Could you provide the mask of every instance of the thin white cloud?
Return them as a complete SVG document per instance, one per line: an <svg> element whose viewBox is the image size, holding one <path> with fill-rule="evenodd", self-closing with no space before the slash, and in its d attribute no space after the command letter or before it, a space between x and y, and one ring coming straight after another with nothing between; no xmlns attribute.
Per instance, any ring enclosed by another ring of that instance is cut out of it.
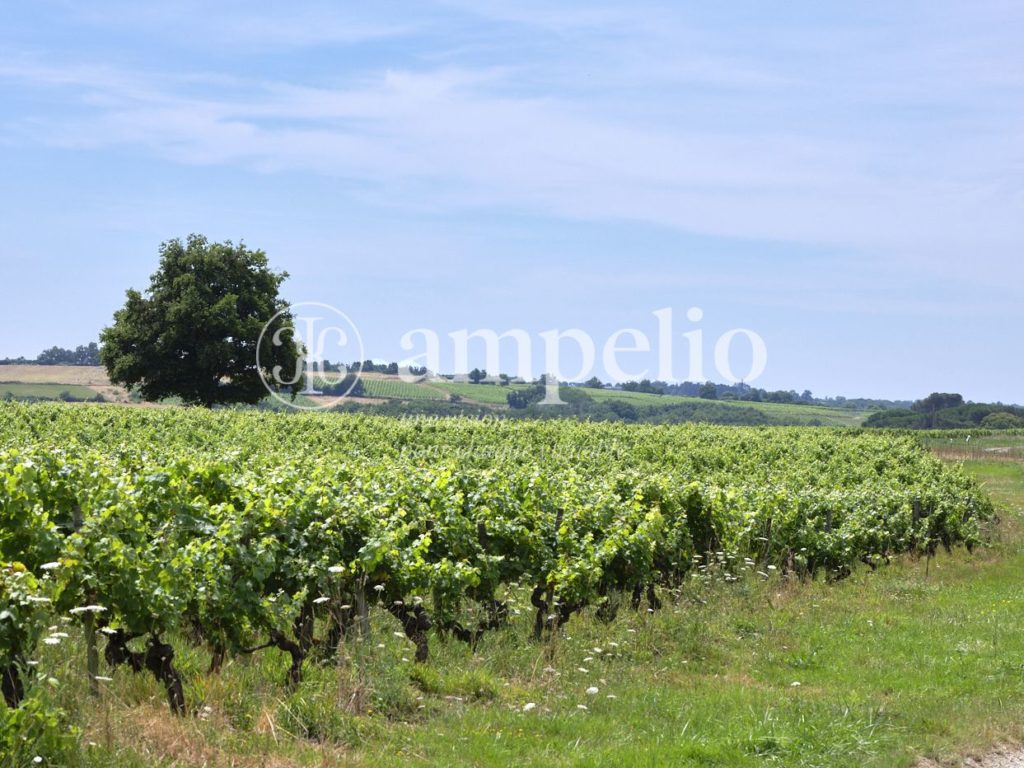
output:
<svg viewBox="0 0 1024 768"><path fill-rule="evenodd" d="M964 143L957 158L939 173L902 177L871 168L872 148L863 143L794 135L732 135L642 126L589 115L574 106L549 99L515 98L493 94L502 74L448 69L430 72L387 72L349 88L327 89L266 82L237 94L230 87L212 96L195 96L167 81L101 68L33 66L0 64L0 78L76 91L81 103L78 118L58 120L38 136L57 145L78 148L136 144L183 163L238 164L267 172L299 170L366 180L369 189L404 187L412 196L429 196L438 207L517 206L580 219L631 219L716 235L853 245L878 249L934 248L920 257L942 262L950 244L1003 249L1020 242L1019 190L1007 196L1005 186L994 189L972 183L978 174L990 173L1010 145Z"/></svg>
<svg viewBox="0 0 1024 768"><path fill-rule="evenodd" d="M58 114L42 109L5 122L0 131L8 143L36 141L72 148L138 147L182 163L234 165L263 172L301 171L345 178L381 204L442 211L502 207L586 220L630 220L727 237L825 243L953 276L969 258L992 266L973 279L996 280L1000 270L1020 273L1019 247L1024 231L1024 112L1019 49L990 23L971 21L953 44L942 37L957 21L939 14L920 39L893 46L893 32L866 25L772 37L773 53L737 55L723 39L703 44L698 27L659 7L632 8L448 3L462 14L537 29L551 49L526 47L538 57L513 57L495 33L482 63L354 68L332 83L327 69L289 80L259 78L239 71L150 73L106 65L67 65L25 57L0 60L0 82L35 93L58 92L64 104ZM298 47L423 28L415 18L406 26L338 15L330 6L306 5L293 11L213 12L205 36ZM115 23L180 28L189 12L144 6ZM572 55L560 53L552 41L565 40ZM820 72L807 69L807 61L820 61Z"/></svg>

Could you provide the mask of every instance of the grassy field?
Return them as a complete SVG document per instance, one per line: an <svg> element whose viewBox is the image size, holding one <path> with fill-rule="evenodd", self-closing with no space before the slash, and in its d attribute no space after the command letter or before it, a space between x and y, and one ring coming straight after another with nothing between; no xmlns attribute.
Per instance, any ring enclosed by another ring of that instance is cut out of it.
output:
<svg viewBox="0 0 1024 768"><path fill-rule="evenodd" d="M972 434L969 440L959 433L956 437L945 436L940 433L932 433L920 437L925 445L942 457L952 461L982 461L987 462L1010 461L1024 461L1024 436L1020 435L1011 436L997 433L983 436Z"/></svg>
<svg viewBox="0 0 1024 768"><path fill-rule="evenodd" d="M474 655L463 643L433 641L430 664L416 666L406 641L389 633L399 627L382 609L373 611L384 641L374 647L352 642L340 667L311 667L301 688L289 695L280 687L287 663L280 653L268 651L229 663L220 676L204 676L208 656L179 642L177 662L188 680L188 700L203 702L196 716L175 721L167 715L162 691L151 677L116 672L97 703L86 698L80 646L72 636L62 648L46 647L39 667L61 681L56 693L82 730L84 764L100 766L297 766L301 765L590 766L912 766L923 755L950 766L963 754L1024 738L1024 532L1024 464L1010 460L977 460L967 465L1000 505L1002 517L990 547L974 552L941 553L932 561L904 559L873 572L865 568L839 583L801 583L741 570L738 582L713 576L684 585L661 612L624 612L610 625L586 615L573 619L562 636L549 643L531 642L526 611L509 630L485 636Z"/></svg>
<svg viewBox="0 0 1024 768"><path fill-rule="evenodd" d="M0 383L0 398L9 397L17 399L31 399L54 400L60 399L65 396L79 400L89 400L95 398L97 392L90 388L81 385L50 383Z"/></svg>
<svg viewBox="0 0 1024 768"><path fill-rule="evenodd" d="M507 396L510 391L526 389L530 385L518 384L503 386L484 384L473 384L466 382L453 382L445 380L427 382L421 386L429 386L445 393L457 395L463 399L485 404L507 406Z"/></svg>
<svg viewBox="0 0 1024 768"><path fill-rule="evenodd" d="M109 402L129 402L128 393L122 388L111 384L104 368L96 366L42 365L27 364L23 365L0 365L0 387L6 387L14 384L27 385L60 385L55 394L67 389L74 393L76 386L79 392L86 388L89 392L85 397L92 397L96 394L100 394ZM12 397L31 397L31 390L23 390L17 394L12 391ZM1 398L4 390L0 390Z"/></svg>

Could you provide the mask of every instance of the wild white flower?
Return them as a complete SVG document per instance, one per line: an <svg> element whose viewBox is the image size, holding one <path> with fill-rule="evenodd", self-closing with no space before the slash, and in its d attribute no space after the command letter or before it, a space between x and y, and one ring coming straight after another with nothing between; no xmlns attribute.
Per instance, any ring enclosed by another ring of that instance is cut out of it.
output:
<svg viewBox="0 0 1024 768"><path fill-rule="evenodd" d="M606 699L616 699L617 697L616 695L612 694L608 694L606 697Z"/></svg>
<svg viewBox="0 0 1024 768"><path fill-rule="evenodd" d="M345 604L340 606L341 611L342 610L351 610L352 606L349 604Z"/></svg>
<svg viewBox="0 0 1024 768"><path fill-rule="evenodd" d="M577 670L579 672L585 674L589 673L589 669L582 667L578 667Z"/></svg>
<svg viewBox="0 0 1024 768"><path fill-rule="evenodd" d="M28 596L28 601L32 603L49 603L51 602L50 598L41 596Z"/></svg>
<svg viewBox="0 0 1024 768"><path fill-rule="evenodd" d="M798 681L795 681L790 684L790 687L800 687L801 685L802 684Z"/></svg>
<svg viewBox="0 0 1024 768"><path fill-rule="evenodd" d="M587 711L588 707L587 706L582 704L578 704L576 709Z"/></svg>
<svg viewBox="0 0 1024 768"><path fill-rule="evenodd" d="M322 604L328 602L330 598L326 596L322 596L313 600L313 604Z"/></svg>
<svg viewBox="0 0 1024 768"><path fill-rule="evenodd" d="M43 570L52 570L56 569L60 567L60 562L48 562L38 567Z"/></svg>
<svg viewBox="0 0 1024 768"><path fill-rule="evenodd" d="M98 605L87 605L74 608L69 611L71 614L76 615L84 613L98 613L105 612L108 608Z"/></svg>
<svg viewBox="0 0 1024 768"><path fill-rule="evenodd" d="M401 639L405 639L405 636L403 632L395 631L394 630L393 635L396 637Z"/></svg>
<svg viewBox="0 0 1024 768"><path fill-rule="evenodd" d="M386 587L382 584L378 584L373 587L373 589L379 593L383 592L385 588Z"/></svg>
<svg viewBox="0 0 1024 768"><path fill-rule="evenodd" d="M599 655L603 653L603 650L599 647L593 647L592 652Z"/></svg>
<svg viewBox="0 0 1024 768"><path fill-rule="evenodd" d="M532 702L528 702L523 706L522 711L527 712L531 711L536 708L536 704Z"/></svg>
<svg viewBox="0 0 1024 768"><path fill-rule="evenodd" d="M339 574L344 572L344 566L334 565L336 566L331 566L327 569L329 573L335 574Z"/></svg>
<svg viewBox="0 0 1024 768"><path fill-rule="evenodd" d="M595 695L599 693L599 689L595 686L591 686L586 689L586 694L589 695Z"/></svg>
<svg viewBox="0 0 1024 768"><path fill-rule="evenodd" d="M61 640L55 637L46 637L43 642L47 645L56 645L60 644Z"/></svg>
<svg viewBox="0 0 1024 768"><path fill-rule="evenodd" d="M93 679L97 681L104 682L113 682L113 678L104 676L100 676L96 675Z"/></svg>

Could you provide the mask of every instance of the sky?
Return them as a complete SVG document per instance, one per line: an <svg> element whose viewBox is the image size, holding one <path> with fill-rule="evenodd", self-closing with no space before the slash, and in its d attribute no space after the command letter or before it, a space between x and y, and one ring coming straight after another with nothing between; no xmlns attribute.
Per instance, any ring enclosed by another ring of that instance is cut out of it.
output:
<svg viewBox="0 0 1024 768"><path fill-rule="evenodd" d="M341 309L358 329L367 357L398 361L424 350L401 348L402 335L422 327L438 334L444 366L454 362L453 331L522 329L531 341L535 366L544 367L542 332L578 329L596 342L595 374L606 379L602 348L636 340L619 330L643 331L652 351L621 354L623 372L657 374L659 342L671 346L673 378L688 379L695 348L706 378L724 381L713 357L716 341L744 328L763 340L766 362L757 387L912 400L937 390L960 392L973 401L1024 402L1024 9L1010 0L873 2L581 3L468 0L356 3L177 2L3 3L0 42L0 358L93 342L131 288L146 289L163 241L196 233L265 250L273 267L290 273L281 291L289 302L321 302ZM753 368L751 337L734 333L726 356L737 379ZM582 360L571 340L562 343L565 376L572 378ZM673 310L668 342L659 341L657 310ZM502 353L502 368L514 374L516 355ZM474 345L469 364L483 364L483 345Z"/></svg>

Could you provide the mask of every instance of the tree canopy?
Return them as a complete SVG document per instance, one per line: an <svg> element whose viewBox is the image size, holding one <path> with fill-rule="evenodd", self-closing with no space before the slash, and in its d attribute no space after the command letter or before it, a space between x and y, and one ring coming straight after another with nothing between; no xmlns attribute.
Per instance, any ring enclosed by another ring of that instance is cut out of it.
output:
<svg viewBox="0 0 1024 768"><path fill-rule="evenodd" d="M138 390L144 399L154 401L177 395L186 403L209 407L221 403L256 403L268 394L265 381L277 391L283 388L272 373L279 365L282 378L297 378L291 389L293 396L304 384L301 373L301 350L294 335L291 316L277 292L288 274L272 272L264 251L248 249L243 243L210 243L203 235L191 234L184 243L176 238L160 244L160 264L145 295L130 288L125 305L115 313L113 325L102 330L100 358L113 382ZM257 367L257 344L266 327L265 336L269 340L276 335L281 344L263 343Z"/></svg>

